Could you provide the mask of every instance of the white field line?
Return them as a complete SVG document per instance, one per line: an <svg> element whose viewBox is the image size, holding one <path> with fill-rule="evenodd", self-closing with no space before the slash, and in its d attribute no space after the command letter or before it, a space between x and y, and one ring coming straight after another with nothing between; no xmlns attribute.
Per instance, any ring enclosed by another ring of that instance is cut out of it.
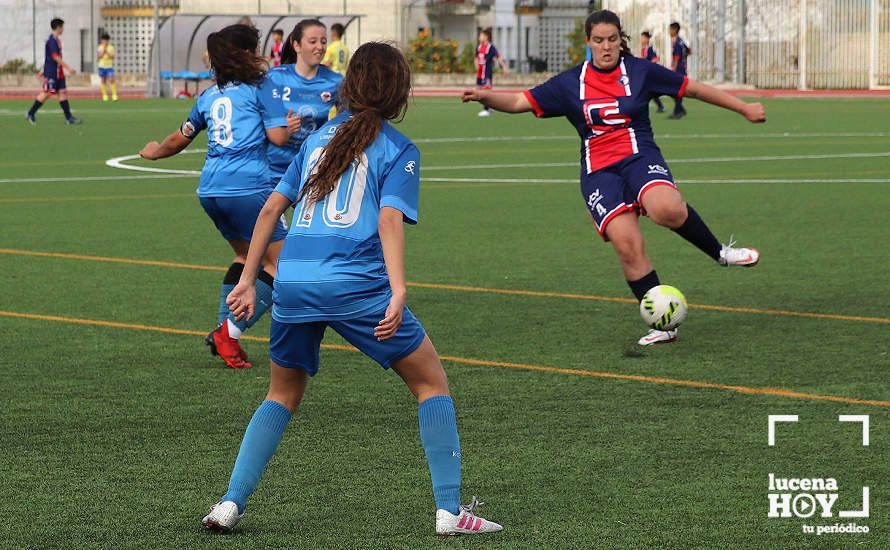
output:
<svg viewBox="0 0 890 550"><path fill-rule="evenodd" d="M819 138L824 137L839 138L880 137L890 137L890 132L840 132L836 133L820 132L775 132L771 133L707 133L685 134L668 133L658 134L657 140L670 139L782 139L807 138ZM575 134L564 134L566 135L512 136L487 136L440 138L423 138L413 139L413 143L451 143L503 141L532 141L569 140L576 141L580 138Z"/></svg>
<svg viewBox="0 0 890 550"><path fill-rule="evenodd" d="M679 181L678 185L693 184L801 184L824 183L890 183L890 178L860 178L810 179L806 178L794 179L766 179L747 178L743 179L684 179ZM488 183L511 184L577 184L579 180L575 178L570 179L520 178L474 178L422 177L422 182L439 183Z"/></svg>

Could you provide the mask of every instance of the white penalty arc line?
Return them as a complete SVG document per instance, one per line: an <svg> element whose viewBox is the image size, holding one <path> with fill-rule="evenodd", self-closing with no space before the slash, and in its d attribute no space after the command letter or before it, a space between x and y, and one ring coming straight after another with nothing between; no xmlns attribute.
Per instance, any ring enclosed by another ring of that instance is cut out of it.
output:
<svg viewBox="0 0 890 550"><path fill-rule="evenodd" d="M113 168L143 172L170 174L175 175L200 176L201 171L149 167L124 164L125 161L135 160L142 157L138 154L133 155L127 155L116 157L109 159L105 162L106 166ZM206 153L206 149L192 149L182 151L178 154L201 154Z"/></svg>

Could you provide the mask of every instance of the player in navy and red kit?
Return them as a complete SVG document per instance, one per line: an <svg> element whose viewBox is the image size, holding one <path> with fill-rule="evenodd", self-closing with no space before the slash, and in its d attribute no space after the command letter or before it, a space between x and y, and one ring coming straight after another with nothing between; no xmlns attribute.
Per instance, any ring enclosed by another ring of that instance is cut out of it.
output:
<svg viewBox="0 0 890 550"><path fill-rule="evenodd" d="M659 59L657 54L650 44L651 34L647 31L641 32L641 52L640 57L654 63L658 63ZM659 97L655 96L652 100L656 103L657 109L657 113L664 113L664 106Z"/></svg>
<svg viewBox="0 0 890 550"><path fill-rule="evenodd" d="M268 59L272 67L276 67L282 65L282 50L284 45L283 38L283 29L274 29L271 33L273 40L273 44L271 48L271 54Z"/></svg>
<svg viewBox="0 0 890 550"><path fill-rule="evenodd" d="M505 75L509 72L505 63L495 47L491 42L491 29L482 29L479 34L479 43L476 50L475 64L477 71L477 86L481 89L488 89L492 88L493 63L496 59ZM481 117L490 116L490 109L486 107L477 114Z"/></svg>
<svg viewBox="0 0 890 550"><path fill-rule="evenodd" d="M38 94L26 117L31 124L36 124L36 113L50 96L57 96L68 124L80 124L80 120L72 115L67 97L67 89L65 77L65 71L72 75L76 73L75 69L66 64L62 57L62 49L60 37L64 30L64 20L56 18L51 21L52 32L45 45L45 60L43 70L43 91Z"/></svg>
<svg viewBox="0 0 890 550"><path fill-rule="evenodd" d="M582 140L581 192L601 236L614 246L629 286L639 301L650 288L661 284L646 253L638 219L641 212L658 224L669 227L722 265L753 266L759 261L759 252L752 248L734 248L733 243L722 245L691 206L684 201L654 139L648 115L648 102L655 95L690 96L739 113L752 122L765 122L765 111L760 103L748 103L715 88L689 79L664 67L633 56L629 50L617 15L605 9L590 14L586 22L586 34L594 59L568 70L525 92L500 94L489 90L465 90L462 101L477 101L497 110L512 113L533 111L539 117L564 116L573 124ZM640 346L676 340L677 331L653 331L639 340Z"/></svg>
<svg viewBox="0 0 890 550"><path fill-rule="evenodd" d="M691 50L682 38L679 37L680 24L677 22L672 22L669 27L669 31L672 43L672 70L681 75L687 75L687 58L691 54ZM675 106L673 113L667 118L678 119L684 117L687 113L682 104L682 96L674 96Z"/></svg>

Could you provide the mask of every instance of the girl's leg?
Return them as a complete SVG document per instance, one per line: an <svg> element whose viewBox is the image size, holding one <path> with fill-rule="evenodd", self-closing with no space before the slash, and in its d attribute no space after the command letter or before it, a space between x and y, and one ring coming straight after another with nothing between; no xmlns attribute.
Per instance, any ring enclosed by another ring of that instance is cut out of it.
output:
<svg viewBox="0 0 890 550"><path fill-rule="evenodd" d="M661 185L652 188L643 195L642 202L648 216L656 223L671 229L716 261L720 261L721 244L695 210L683 200L681 194L676 188L665 185Z"/></svg>
<svg viewBox="0 0 890 550"><path fill-rule="evenodd" d="M108 101L109 99L107 91L107 83L108 77L100 77L100 88L103 101Z"/></svg>
<svg viewBox="0 0 890 550"><path fill-rule="evenodd" d="M265 399L256 410L246 430L230 480L228 490L221 500L236 502L239 513L243 513L248 498L255 489L268 463L278 446L284 431L293 414L297 409L304 394L309 377L305 370L297 368L286 368L270 361L271 367L270 385Z"/></svg>
<svg viewBox="0 0 890 550"><path fill-rule="evenodd" d="M658 276L645 252L643 235L639 227L638 218L634 212L625 212L612 219L607 226L605 232L617 255L624 275L635 297L640 300L649 289L659 284Z"/></svg>
<svg viewBox="0 0 890 550"><path fill-rule="evenodd" d="M112 94L112 98L113 102L118 100L116 80L115 76L111 76L107 77L107 80L110 85L111 90Z"/></svg>
<svg viewBox="0 0 890 550"><path fill-rule="evenodd" d="M408 356L394 363L393 368L405 382L418 401L418 413L421 440L425 451L432 480L433 490L437 508L446 510L453 514L458 514L460 503L461 469L461 454L454 405L449 393L447 378L438 356L429 338L426 336L420 347Z"/></svg>

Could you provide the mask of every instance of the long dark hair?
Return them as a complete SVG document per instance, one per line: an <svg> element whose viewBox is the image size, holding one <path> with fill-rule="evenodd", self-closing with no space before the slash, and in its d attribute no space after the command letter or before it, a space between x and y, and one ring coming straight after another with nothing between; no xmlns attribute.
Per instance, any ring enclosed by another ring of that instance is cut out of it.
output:
<svg viewBox="0 0 890 550"><path fill-rule="evenodd" d="M292 64L297 62L297 53L293 45L293 41L300 42L302 38L305 29L310 27L317 26L327 29L326 25L319 20L320 19L304 19L298 22L286 39L281 54L281 64Z"/></svg>
<svg viewBox="0 0 890 550"><path fill-rule="evenodd" d="M259 41L259 31L251 26L240 24L225 27L219 31L210 34L207 39L207 48L212 68L215 74L217 84L220 88L231 82L241 82L247 84L257 84L262 80L268 68L267 63L263 57L257 54L257 48Z"/></svg>
<svg viewBox="0 0 890 550"><path fill-rule="evenodd" d="M621 41L621 52L626 55L633 55L628 45L629 37L622 28L620 18L613 12L605 9L593 12L587 18L585 24L585 30L586 36L589 40L592 29L595 25L603 23L614 25L618 30Z"/></svg>
<svg viewBox="0 0 890 550"><path fill-rule="evenodd" d="M340 106L352 112L351 118L339 125L334 136L326 146L320 160L301 191L299 199L306 197L315 202L321 200L329 194L353 161L357 161L365 150L376 138L381 128L383 120L401 120L406 112L411 86L410 70L404 55L397 49L389 44L378 42L368 42L359 47L351 58L339 92Z"/></svg>

